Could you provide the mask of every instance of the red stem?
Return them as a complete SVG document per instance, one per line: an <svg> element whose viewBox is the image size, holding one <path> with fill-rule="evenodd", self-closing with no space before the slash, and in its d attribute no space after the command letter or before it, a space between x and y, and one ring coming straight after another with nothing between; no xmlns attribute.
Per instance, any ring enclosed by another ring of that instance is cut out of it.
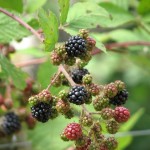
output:
<svg viewBox="0 0 150 150"><path fill-rule="evenodd" d="M44 39L40 36L40 34L29 25L22 20L18 17L13 14L2 8L0 8L0 12L4 13L5 14L18 22L20 23L18 24L20 24L25 27L25 28L31 32L32 32L42 43Z"/></svg>
<svg viewBox="0 0 150 150"><path fill-rule="evenodd" d="M71 85L71 86L75 86L76 84L75 83L70 76L62 64L59 66L59 69L65 76Z"/></svg>
<svg viewBox="0 0 150 150"><path fill-rule="evenodd" d="M14 65L17 67L24 67L38 64L44 63L47 59L45 58L38 58L36 59L28 60L28 61L19 63Z"/></svg>

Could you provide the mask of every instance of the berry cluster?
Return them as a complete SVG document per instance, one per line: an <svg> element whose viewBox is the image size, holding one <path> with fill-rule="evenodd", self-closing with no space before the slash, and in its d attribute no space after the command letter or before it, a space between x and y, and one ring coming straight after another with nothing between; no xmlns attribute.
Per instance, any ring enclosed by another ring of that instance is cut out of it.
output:
<svg viewBox="0 0 150 150"><path fill-rule="evenodd" d="M71 36L68 40L69 41L64 42L63 44L59 45L55 48L51 54L51 62L55 65L65 64L69 66L71 66L75 65L75 63L77 64L79 68L83 68L89 61L91 58L91 53L90 53L95 45L96 44L95 40L89 37L88 32L87 30L81 29L79 32L79 34L75 36ZM89 73L88 72L86 69L79 70L74 69L76 70L72 71L73 80L77 83L81 83L82 79L82 75L83 77L84 75ZM75 77L76 74L78 74L78 77Z"/></svg>
<svg viewBox="0 0 150 150"><path fill-rule="evenodd" d="M119 129L121 123L128 121L130 114L129 110L123 106L126 102L128 98L128 93L124 82L118 80L114 82L110 83L106 85L98 85L93 82L92 76L88 70L84 67L87 65L91 58L91 52L94 47L96 43L95 40L90 37L87 30L81 29L78 35L70 37L67 41L60 45L55 48L51 54L51 62L55 65L59 65L64 67L65 72L59 69L60 73L53 76L51 80L51 86L59 87L60 86L66 86L65 90L61 90L57 95L53 95L49 92L49 88L42 91L40 93L30 97L28 101L30 102L31 108L32 117L39 121L43 123L47 122L50 119L54 119L60 114L64 116L65 118L70 119L74 116L74 113L78 114L74 108L81 106L82 111L79 117L79 122L75 124L75 122L68 124L62 132L61 135L62 140L67 141L73 141L75 145L75 150L115 150L118 144L117 140L114 138L113 134L117 133ZM89 112L86 107L86 104L91 104L94 108L96 112ZM105 129L111 136L107 137L102 133ZM98 115L100 119L98 120L92 115ZM29 122L34 122L29 120L31 116L25 119ZM101 122L105 123L105 127L101 126Z"/></svg>

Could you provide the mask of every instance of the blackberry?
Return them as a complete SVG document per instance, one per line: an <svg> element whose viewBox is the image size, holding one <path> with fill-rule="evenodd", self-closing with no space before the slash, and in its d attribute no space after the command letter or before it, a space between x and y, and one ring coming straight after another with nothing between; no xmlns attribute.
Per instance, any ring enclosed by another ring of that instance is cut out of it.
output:
<svg viewBox="0 0 150 150"><path fill-rule="evenodd" d="M1 126L3 130L6 135L10 135L20 130L21 129L21 125L19 117L13 112L11 112L7 113L4 117L3 124L2 122Z"/></svg>
<svg viewBox="0 0 150 150"><path fill-rule="evenodd" d="M123 90L119 92L118 92L116 96L110 99L109 103L110 101L110 105L111 104L119 106L125 104L128 98L128 93L126 89Z"/></svg>
<svg viewBox="0 0 150 150"><path fill-rule="evenodd" d="M74 82L78 84L81 84L82 82L82 78L87 74L89 74L88 70L83 68L84 69L75 69L71 72L71 76Z"/></svg>
<svg viewBox="0 0 150 150"><path fill-rule="evenodd" d="M81 105L81 104L85 103L85 102L88 97L88 93L84 87L82 86L76 86L72 87L72 88L69 93L68 96L69 102L73 103L77 105Z"/></svg>
<svg viewBox="0 0 150 150"><path fill-rule="evenodd" d="M85 54L87 50L86 47L86 41L82 38L79 36L73 36L69 38L69 39L65 44L66 51L69 57L79 57L84 54Z"/></svg>
<svg viewBox="0 0 150 150"><path fill-rule="evenodd" d="M50 116L51 116L51 105L47 103L43 102L40 102L35 105L31 107L31 112L33 117L37 119L39 121L44 123L48 121Z"/></svg>

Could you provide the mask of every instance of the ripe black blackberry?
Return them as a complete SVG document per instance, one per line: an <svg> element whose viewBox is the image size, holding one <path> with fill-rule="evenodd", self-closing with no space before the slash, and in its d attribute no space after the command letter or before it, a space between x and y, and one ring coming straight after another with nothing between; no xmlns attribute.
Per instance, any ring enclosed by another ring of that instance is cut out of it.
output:
<svg viewBox="0 0 150 150"><path fill-rule="evenodd" d="M82 38L79 36L73 36L69 38L69 39L65 44L66 51L69 57L80 57L84 54L85 54L87 50L86 45L86 41Z"/></svg>
<svg viewBox="0 0 150 150"><path fill-rule="evenodd" d="M110 104L112 104L118 106L125 104L128 98L128 91L125 89L123 90L119 92L118 92L116 96L112 98L110 98L110 102L109 100Z"/></svg>
<svg viewBox="0 0 150 150"><path fill-rule="evenodd" d="M2 124L1 125L2 128L4 132L4 134L9 135L10 135L20 130L21 129L21 125L19 117L13 112L9 112L4 116L3 120L4 119Z"/></svg>
<svg viewBox="0 0 150 150"><path fill-rule="evenodd" d="M40 102L35 105L31 107L31 112L33 117L37 119L39 121L44 123L48 121L50 116L51 116L51 105L45 102Z"/></svg>
<svg viewBox="0 0 150 150"><path fill-rule="evenodd" d="M72 88L69 93L68 96L69 102L73 103L77 105L81 105L81 104L85 103L85 102L88 97L88 93L84 87L82 86L76 86L72 87Z"/></svg>
<svg viewBox="0 0 150 150"><path fill-rule="evenodd" d="M71 75L72 78L75 83L80 84L82 83L82 78L87 74L89 74L88 70L83 68L81 69L76 69L72 70Z"/></svg>

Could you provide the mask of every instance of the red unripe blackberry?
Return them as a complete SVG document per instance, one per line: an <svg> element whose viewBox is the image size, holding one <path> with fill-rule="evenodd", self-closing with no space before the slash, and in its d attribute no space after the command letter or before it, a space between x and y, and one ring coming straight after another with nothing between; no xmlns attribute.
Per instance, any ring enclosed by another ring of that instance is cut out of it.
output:
<svg viewBox="0 0 150 150"><path fill-rule="evenodd" d="M64 135L65 135L67 139L71 140L75 140L79 139L82 135L82 130L80 124L76 123L72 123L68 124L66 128L64 130Z"/></svg>
<svg viewBox="0 0 150 150"><path fill-rule="evenodd" d="M128 93L126 89L123 90L117 93L117 95L112 98L110 98L110 104L112 104L118 106L125 104L128 98Z"/></svg>
<svg viewBox="0 0 150 150"><path fill-rule="evenodd" d="M81 69L76 69L72 70L71 75L72 78L75 83L80 84L82 83L82 78L87 74L89 74L88 70L83 68Z"/></svg>
<svg viewBox="0 0 150 150"><path fill-rule="evenodd" d="M117 89L114 83L111 83L109 84L104 87L104 92L106 97L107 96L108 98L112 98L117 95L118 90Z"/></svg>
<svg viewBox="0 0 150 150"><path fill-rule="evenodd" d="M106 128L107 130L110 134L114 134L118 131L119 127L119 123L117 122L113 119L109 120L108 120L106 124Z"/></svg>
<svg viewBox="0 0 150 150"><path fill-rule="evenodd" d="M130 113L128 109L124 107L116 107L114 111L114 117L116 121L120 123L128 121L128 120L130 117Z"/></svg>
<svg viewBox="0 0 150 150"><path fill-rule="evenodd" d="M39 101L44 102L48 102L52 101L52 97L49 91L45 89L39 93L38 96Z"/></svg>
<svg viewBox="0 0 150 150"><path fill-rule="evenodd" d="M93 39L89 37L85 40L87 40L87 47L88 51L92 51L92 50L95 46L96 45L96 41Z"/></svg>
<svg viewBox="0 0 150 150"><path fill-rule="evenodd" d="M47 103L43 102L40 102L35 105L31 107L31 112L33 117L37 119L39 121L43 123L47 122L48 121L50 116L51 116L51 105Z"/></svg>
<svg viewBox="0 0 150 150"><path fill-rule="evenodd" d="M10 135L20 130L21 128L21 123L19 117L13 112L9 112L6 114L5 115L2 119L1 127L4 133L4 134L9 135Z"/></svg>
<svg viewBox="0 0 150 150"><path fill-rule="evenodd" d="M88 87L88 91L94 96L98 95L100 92L100 88L97 84L91 83Z"/></svg>
<svg viewBox="0 0 150 150"><path fill-rule="evenodd" d="M68 96L69 102L73 103L77 105L82 105L84 102L85 104L85 102L88 97L88 93L85 88L86 87L80 86L73 86L68 94Z"/></svg>
<svg viewBox="0 0 150 150"><path fill-rule="evenodd" d="M82 38L79 36L73 36L69 38L69 39L65 44L66 51L69 57L80 57L84 54L85 54L87 50L86 47L86 41Z"/></svg>
<svg viewBox="0 0 150 150"><path fill-rule="evenodd" d="M101 110L101 117L105 120L107 120L113 118L114 114L114 110L110 108L105 108Z"/></svg>
<svg viewBox="0 0 150 150"><path fill-rule="evenodd" d="M62 63L63 59L62 57L55 52L52 52L50 58L51 56L51 61L53 65L60 65Z"/></svg>

